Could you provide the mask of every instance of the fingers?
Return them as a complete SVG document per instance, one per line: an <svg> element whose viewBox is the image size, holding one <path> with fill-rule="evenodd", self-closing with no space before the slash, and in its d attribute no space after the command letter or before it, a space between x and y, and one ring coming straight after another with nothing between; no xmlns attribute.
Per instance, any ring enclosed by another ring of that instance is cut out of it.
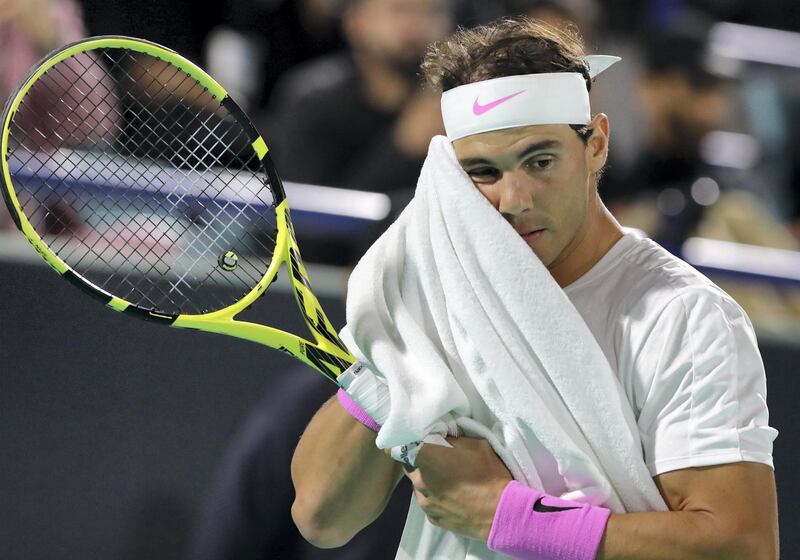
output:
<svg viewBox="0 0 800 560"><path fill-rule="evenodd" d="M423 489L418 489L415 487L414 491L415 497L421 509L422 509L430 523L436 526L441 526L442 517L441 512L435 505L430 498L429 493Z"/></svg>
<svg viewBox="0 0 800 560"><path fill-rule="evenodd" d="M412 482L413 490L420 504L425 508L427 504L427 502L431 495L430 489L426 483L420 470L412 467L410 470L406 470L406 477Z"/></svg>
<svg viewBox="0 0 800 560"><path fill-rule="evenodd" d="M408 467L405 465L403 465L405 475L411 482L415 489L423 487L422 476L418 469L414 467Z"/></svg>

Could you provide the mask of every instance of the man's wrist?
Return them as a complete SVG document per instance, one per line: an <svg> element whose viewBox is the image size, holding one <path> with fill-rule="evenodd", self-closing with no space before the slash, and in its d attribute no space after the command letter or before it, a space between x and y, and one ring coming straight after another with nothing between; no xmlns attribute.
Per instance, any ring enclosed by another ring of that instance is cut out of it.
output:
<svg viewBox="0 0 800 560"><path fill-rule="evenodd" d="M348 414L362 424L374 431L379 431L381 427L374 419L361 408L359 404L342 389L340 388L337 393L337 397L339 402Z"/></svg>
<svg viewBox="0 0 800 560"><path fill-rule="evenodd" d="M389 389L385 379L371 371L366 365L360 362L356 362L336 379L339 385L367 416L378 426L384 424L389 414L390 404ZM344 408L352 408L352 404L348 403Z"/></svg>
<svg viewBox="0 0 800 560"><path fill-rule="evenodd" d="M553 497L515 481L510 481L504 490L497 508L487 542L490 549L521 560L536 559L559 560L591 560L595 558L611 512L607 509Z"/></svg>

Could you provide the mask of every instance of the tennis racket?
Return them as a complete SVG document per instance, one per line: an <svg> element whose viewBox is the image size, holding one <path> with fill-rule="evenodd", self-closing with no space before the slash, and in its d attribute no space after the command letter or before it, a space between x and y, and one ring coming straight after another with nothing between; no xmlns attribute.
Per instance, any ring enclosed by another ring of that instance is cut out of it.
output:
<svg viewBox="0 0 800 560"><path fill-rule="evenodd" d="M63 278L116 312L177 328L193 329L246 339L287 353L311 366L333 382L356 361L332 327L313 292L296 241L284 190L263 138L222 86L196 65L168 48L136 38L105 36L78 41L48 55L30 71L7 101L2 118L2 193L15 224L45 261ZM268 326L235 319L265 293L285 264L294 295L311 335L308 339Z"/></svg>

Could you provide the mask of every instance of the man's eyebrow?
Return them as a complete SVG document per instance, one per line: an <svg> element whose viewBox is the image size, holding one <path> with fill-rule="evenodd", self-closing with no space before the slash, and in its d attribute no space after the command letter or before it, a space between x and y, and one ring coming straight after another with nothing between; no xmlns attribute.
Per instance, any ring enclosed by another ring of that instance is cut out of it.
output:
<svg viewBox="0 0 800 560"><path fill-rule="evenodd" d="M521 150L516 156L516 160L523 159L536 152L548 149L556 148L560 148L562 144L560 141L551 139L534 143ZM467 158L461 159L459 161L462 167L466 167L474 165L485 164L492 164L491 160L481 157L471 157Z"/></svg>
<svg viewBox="0 0 800 560"><path fill-rule="evenodd" d="M562 144L559 140L546 140L532 144L524 149L518 154L517 159L523 159L528 156L536 152L548 149L556 148L560 148Z"/></svg>

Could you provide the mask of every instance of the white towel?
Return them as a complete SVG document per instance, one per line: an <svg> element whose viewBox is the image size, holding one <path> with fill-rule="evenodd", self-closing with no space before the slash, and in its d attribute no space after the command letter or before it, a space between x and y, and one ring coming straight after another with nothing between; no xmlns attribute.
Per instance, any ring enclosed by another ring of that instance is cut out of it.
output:
<svg viewBox="0 0 800 560"><path fill-rule="evenodd" d="M444 433L456 423L466 435L488 438L516 480L562 498L602 505L616 512L666 510L665 505L645 465L632 409L603 353L575 308L522 238L476 189L459 165L451 145L444 136L432 140L413 201L357 264L348 282L347 323L342 335L357 357L388 382L391 408L376 440L381 449L421 440L430 433ZM482 542L466 539L430 524L413 498L397 558L447 559L500 557ZM545 488L535 466L539 461L554 460L563 479Z"/></svg>

